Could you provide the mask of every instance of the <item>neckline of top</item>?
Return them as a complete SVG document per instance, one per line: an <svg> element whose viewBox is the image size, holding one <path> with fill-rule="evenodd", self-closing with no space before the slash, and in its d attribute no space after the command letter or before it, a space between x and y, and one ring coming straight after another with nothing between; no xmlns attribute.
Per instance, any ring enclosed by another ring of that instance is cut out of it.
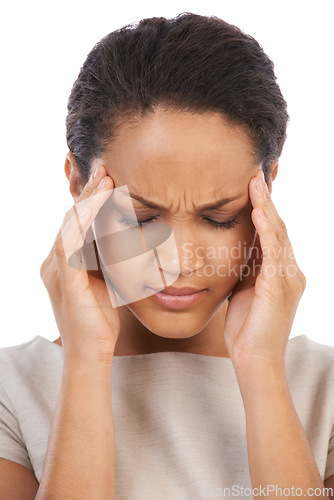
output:
<svg viewBox="0 0 334 500"><path fill-rule="evenodd" d="M213 356L203 354L191 353L180 351L163 351L159 352L150 353L129 355L119 356L114 356L113 359L127 358L128 359L132 358L147 357L155 355L163 355L170 354L194 356L200 359L206 359L227 360L225 361L232 364L231 357ZM62 346L47 339L37 334L32 340L32 342L38 339L48 343L48 344L56 346L56 349L61 350L58 352L62 352ZM306 334L300 334L300 335L293 337L288 340L288 344L296 339L302 339Z"/></svg>

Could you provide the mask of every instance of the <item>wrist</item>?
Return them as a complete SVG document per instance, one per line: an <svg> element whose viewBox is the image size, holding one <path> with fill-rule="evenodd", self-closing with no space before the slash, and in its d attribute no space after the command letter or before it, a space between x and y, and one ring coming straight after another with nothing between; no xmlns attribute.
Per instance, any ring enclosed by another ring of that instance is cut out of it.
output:
<svg viewBox="0 0 334 500"><path fill-rule="evenodd" d="M79 348L72 346L67 347L63 345L63 352L64 362L70 365L74 365L79 367L83 366L96 368L99 369L107 369L111 367L114 354L114 350L107 352L99 352L95 349Z"/></svg>
<svg viewBox="0 0 334 500"><path fill-rule="evenodd" d="M68 353L64 354L64 361L63 370L64 374L68 374L72 377L78 376L79 377L84 377L86 376L94 378L106 378L111 377L112 363L113 358L108 355L106 358L99 356L90 354L84 355L80 354L70 355Z"/></svg>
<svg viewBox="0 0 334 500"><path fill-rule="evenodd" d="M250 363L241 365L236 363L234 366L239 388L244 402L250 399L255 400L258 396L261 398L269 396L280 390L285 390L288 386L286 375L285 365L284 360L280 362L264 362Z"/></svg>
<svg viewBox="0 0 334 500"><path fill-rule="evenodd" d="M239 379L244 380L242 379L248 380L250 376L256 380L261 378L267 371L274 373L278 376L285 374L285 352L273 355L265 355L257 353L248 354L243 351L236 353L235 351L231 357L235 372Z"/></svg>

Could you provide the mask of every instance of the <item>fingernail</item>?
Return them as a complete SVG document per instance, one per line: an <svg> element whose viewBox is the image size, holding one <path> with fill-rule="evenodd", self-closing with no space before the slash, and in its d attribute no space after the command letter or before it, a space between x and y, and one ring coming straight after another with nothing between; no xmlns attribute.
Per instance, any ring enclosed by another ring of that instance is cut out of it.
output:
<svg viewBox="0 0 334 500"><path fill-rule="evenodd" d="M102 178L98 186L98 189L102 189L104 187L105 183L105 182L104 178Z"/></svg>
<svg viewBox="0 0 334 500"><path fill-rule="evenodd" d="M95 180L98 176L99 172L99 167L97 167L93 175L93 177Z"/></svg>
<svg viewBox="0 0 334 500"><path fill-rule="evenodd" d="M263 170L261 170L261 177L263 182L265 182L265 178Z"/></svg>
<svg viewBox="0 0 334 500"><path fill-rule="evenodd" d="M263 189L262 182L260 181L258 182L257 182L256 186L257 190L261 193L263 193Z"/></svg>

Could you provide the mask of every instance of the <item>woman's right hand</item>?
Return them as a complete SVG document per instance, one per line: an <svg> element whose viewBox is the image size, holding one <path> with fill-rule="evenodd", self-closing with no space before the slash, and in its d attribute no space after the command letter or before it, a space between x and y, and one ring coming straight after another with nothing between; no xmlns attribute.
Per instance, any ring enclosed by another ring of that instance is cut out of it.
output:
<svg viewBox="0 0 334 500"><path fill-rule="evenodd" d="M118 309L112 307L110 297L103 277L98 277L83 268L75 269L68 264L67 258L82 247L88 230L100 209L112 192L115 185L113 179L108 176L104 166L100 164L97 177L91 176L74 205L66 214L51 250L40 269L40 274L49 295L61 338L65 357L95 362L111 363L120 329L120 319ZM82 216L79 212L85 206L88 210L88 214ZM99 189L98 185L103 177L105 185ZM78 218L80 218L81 232L78 223Z"/></svg>

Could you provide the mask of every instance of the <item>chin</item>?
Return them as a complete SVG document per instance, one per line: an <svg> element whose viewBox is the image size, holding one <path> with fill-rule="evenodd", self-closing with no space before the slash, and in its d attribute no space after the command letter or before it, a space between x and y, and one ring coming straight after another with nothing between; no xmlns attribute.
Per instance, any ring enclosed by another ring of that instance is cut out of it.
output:
<svg viewBox="0 0 334 500"><path fill-rule="evenodd" d="M174 328L172 332L170 329L168 329L162 330L160 327L159 329L155 329L154 331L150 329L150 331L156 335L162 338L171 339L183 339L190 338L194 336L199 333L202 329L202 328L197 329L195 330L189 331L189 329L179 330L176 331Z"/></svg>
<svg viewBox="0 0 334 500"><path fill-rule="evenodd" d="M199 311L189 310L187 314L183 313L179 314L169 311L159 311L154 307L139 307L137 302L137 306L131 307L128 304L127 306L135 317L139 320L142 325L157 336L168 339L183 339L192 337L201 332L209 322L213 314L209 315L207 310L205 310L205 315L203 310Z"/></svg>

